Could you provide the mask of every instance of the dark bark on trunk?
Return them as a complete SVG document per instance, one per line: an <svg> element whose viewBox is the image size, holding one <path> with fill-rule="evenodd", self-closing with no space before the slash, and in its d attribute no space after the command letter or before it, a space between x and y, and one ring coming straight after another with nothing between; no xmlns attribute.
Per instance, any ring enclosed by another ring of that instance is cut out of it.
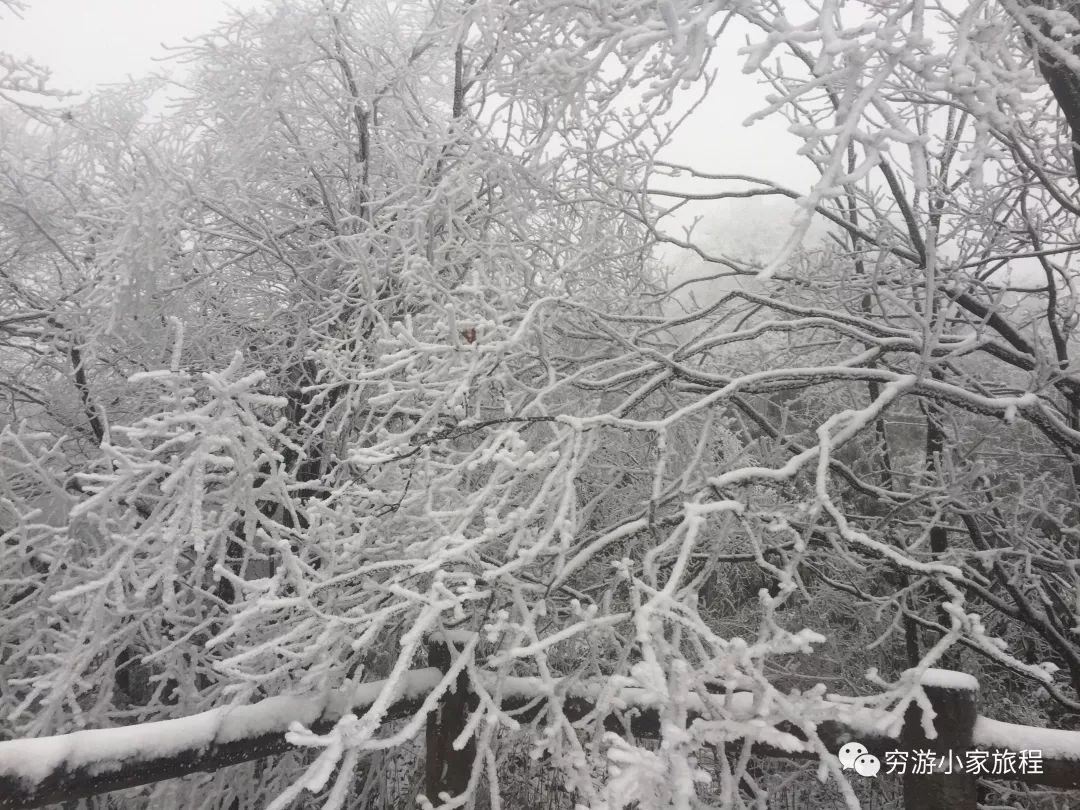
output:
<svg viewBox="0 0 1080 810"><path fill-rule="evenodd" d="M475 737L470 737L461 748L454 748L454 742L465 729L469 717L477 705L476 698L470 695L468 674L463 671L458 675L453 692L447 692L440 701L438 709L428 717L426 735L425 794L434 805L440 804L440 795L445 793L452 797L458 796L466 791L473 771L476 754ZM446 673L452 661L447 643L433 641L428 644L428 664Z"/></svg>

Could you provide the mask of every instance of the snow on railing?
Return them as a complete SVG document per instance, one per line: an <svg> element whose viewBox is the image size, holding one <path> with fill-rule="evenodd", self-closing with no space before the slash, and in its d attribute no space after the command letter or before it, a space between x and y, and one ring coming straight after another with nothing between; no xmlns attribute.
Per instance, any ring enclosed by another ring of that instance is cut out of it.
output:
<svg viewBox="0 0 1080 810"><path fill-rule="evenodd" d="M184 718L111 729L81 731L58 736L0 742L0 810L21 810L209 771L286 752L294 748L285 736L295 722L325 734L347 711L360 715L382 699L390 681L380 681L319 697L275 697L249 705L221 708ZM1051 730L999 722L976 715L978 680L963 673L929 670L918 679L919 695L906 707L898 740L875 730L877 724L852 709L852 704L838 698L836 719L817 724L816 733L829 752L855 740L882 761L891 749L932 751L936 756L961 757L970 750L997 752L1041 751L1041 773L983 774L981 778L1002 779L1080 790L1080 731ZM446 690L427 719L427 795L434 798L444 791L459 793L471 769L472 745L456 749L450 744L464 728L476 700L462 671L456 689ZM976 775L967 773L906 773L903 778L907 805L932 810L974 810ZM424 708L425 699L439 688L450 656L437 654L442 644L430 644L432 667L411 671L395 685L396 693L381 717L382 724L411 717ZM648 690L624 687L612 703L620 709L602 719L607 731L656 738L661 735L661 717ZM499 683L501 706L523 724L540 717L552 695L550 687L533 678L508 678ZM558 693L563 715L572 722L594 715L600 685L569 683ZM781 746L755 743L755 756L809 758L818 756L799 729L782 727L774 738L784 740ZM752 717L754 702L749 692L725 696L724 711L745 719ZM702 704L690 713L690 722L709 710ZM923 708L930 709L933 725L923 723Z"/></svg>
<svg viewBox="0 0 1080 810"><path fill-rule="evenodd" d="M327 733L348 710L359 714L374 704L387 685L386 680L364 684L348 693L336 692L322 696L275 696L253 704L219 708L187 717L109 729L79 731L62 735L0 742L0 809L31 808L166 780L196 772L206 772L286 752L294 747L285 737L291 725L298 722L317 733ZM430 668L411 671L382 719L384 723L413 715L443 676L438 669Z"/></svg>

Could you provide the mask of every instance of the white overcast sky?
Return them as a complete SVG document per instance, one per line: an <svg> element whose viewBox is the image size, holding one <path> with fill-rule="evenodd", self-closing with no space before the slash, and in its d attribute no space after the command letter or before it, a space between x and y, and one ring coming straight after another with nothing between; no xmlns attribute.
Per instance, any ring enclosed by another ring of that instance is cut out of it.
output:
<svg viewBox="0 0 1080 810"><path fill-rule="evenodd" d="M208 32L234 9L251 9L267 4L262 0L64 0L29 0L20 20L7 12L0 12L0 51L30 57L52 69L55 87L81 91L92 89L95 85L119 82L160 69L167 52L162 45L182 45L185 38ZM739 123L760 104L765 91L754 86L754 78L740 74L742 58L736 55L738 35L724 37L712 62L721 75L708 102L686 129L678 151L692 153L703 169L776 176L776 161L785 161L798 144L778 123L766 122L744 129ZM804 181L810 175L799 171Z"/></svg>
<svg viewBox="0 0 1080 810"><path fill-rule="evenodd" d="M163 45L182 45L185 39L209 32L234 9L245 10L267 5L264 0L38 0L30 0L20 19L0 10L0 51L28 57L52 69L54 87L76 91L91 91L96 85L120 82L161 69L168 54ZM740 123L761 104L766 91L755 84L756 78L741 74L742 58L736 54L742 37L730 30L718 45L711 65L720 73L710 97L687 123L664 157L675 162L692 162L699 170L763 176L806 192L815 177L804 160L793 156L800 143L788 133L780 119L764 121L746 129ZM747 244L766 250L781 243L791 210L789 204L699 204L679 217L679 225L689 224L693 214L708 214L700 232L706 242L736 249Z"/></svg>
<svg viewBox="0 0 1080 810"><path fill-rule="evenodd" d="M124 81L128 76L137 77L149 74L161 65L154 60L167 55L161 44L180 45L185 39L207 32L228 15L230 8L245 9L264 5L260 0L164 0L29 0L20 20L7 11L0 12L0 50L19 56L29 56L52 69L55 86L79 91L91 89L98 84Z"/></svg>

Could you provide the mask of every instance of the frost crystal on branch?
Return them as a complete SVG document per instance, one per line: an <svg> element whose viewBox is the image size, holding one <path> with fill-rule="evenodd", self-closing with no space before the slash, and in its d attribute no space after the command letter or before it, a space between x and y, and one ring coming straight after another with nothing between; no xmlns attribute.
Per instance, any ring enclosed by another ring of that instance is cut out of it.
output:
<svg viewBox="0 0 1080 810"><path fill-rule="evenodd" d="M109 90L44 120L6 105L0 142L0 533L0 716L14 737L108 727L127 745L147 722L188 718L196 744L214 719L263 707L297 752L131 798L140 808L288 807L312 799L329 808L424 805L436 807L749 808L796 783L857 808L867 785L847 778L825 741L829 721L895 735L910 706L929 707L922 675L936 668L964 669L1004 700L990 710L1008 723L1066 723L1080 705L1078 522L1080 381L1074 372L1076 204L1074 61L1079 22L1062 4L789 3L610 0L587 6L537 0L426 5L305 0L237 16L175 53L191 70L169 113L152 120L141 109L158 84ZM682 150L678 127L724 92L720 55L741 46L744 67L767 84L748 120L781 119L814 179L758 178ZM793 223L751 260L673 222L692 206L764 196L787 199ZM450 781L435 763L421 786L420 743L472 768ZM824 788L759 753L815 755ZM0 62L0 96L29 87L36 67ZM659 739L636 733L646 712Z"/></svg>

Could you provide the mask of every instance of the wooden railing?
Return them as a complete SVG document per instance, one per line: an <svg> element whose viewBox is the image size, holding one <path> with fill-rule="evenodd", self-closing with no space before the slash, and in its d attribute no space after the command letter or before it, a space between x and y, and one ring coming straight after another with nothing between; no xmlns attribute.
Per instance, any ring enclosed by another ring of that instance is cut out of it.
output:
<svg viewBox="0 0 1080 810"><path fill-rule="evenodd" d="M298 721L317 733L327 733L346 710L361 716L377 702L386 683L376 682L349 696L335 695L321 699L275 698L248 706L216 710L191 717L127 728L77 732L56 737L0 742L0 810L22 810L148 784L281 754L293 748L286 738L289 725ZM1080 732L1051 731L999 723L977 716L977 685L971 677L930 679L922 686L935 714L936 737L928 738L923 729L922 711L914 702L908 707L899 739L875 735L832 720L818 725L816 732L829 751L838 752L843 745L856 739L884 764L878 779L889 778L884 765L889 751L929 751L943 762L963 761L969 751L985 751L989 757L1020 754L1017 743L1047 741L1051 745L1040 759L1040 771L993 774L907 768L902 777L906 809L917 810L976 810L977 779L998 779L1080 790ZM457 796L465 789L473 766L474 746L452 747L478 702L464 673L457 675L455 689L445 690L436 702L429 699L443 684L451 659L449 649L438 643L429 645L430 668L410 672L401 682L405 693L383 707L381 723L405 719L427 709L425 793L434 802L442 792ZM660 736L660 717L655 709L640 708L604 718L605 728L645 738ZM521 695L503 700L502 707L527 723L544 711L543 700ZM592 715L596 705L585 696L562 697L562 711L571 722ZM813 751L785 751L758 744L752 749L757 757L813 758Z"/></svg>

